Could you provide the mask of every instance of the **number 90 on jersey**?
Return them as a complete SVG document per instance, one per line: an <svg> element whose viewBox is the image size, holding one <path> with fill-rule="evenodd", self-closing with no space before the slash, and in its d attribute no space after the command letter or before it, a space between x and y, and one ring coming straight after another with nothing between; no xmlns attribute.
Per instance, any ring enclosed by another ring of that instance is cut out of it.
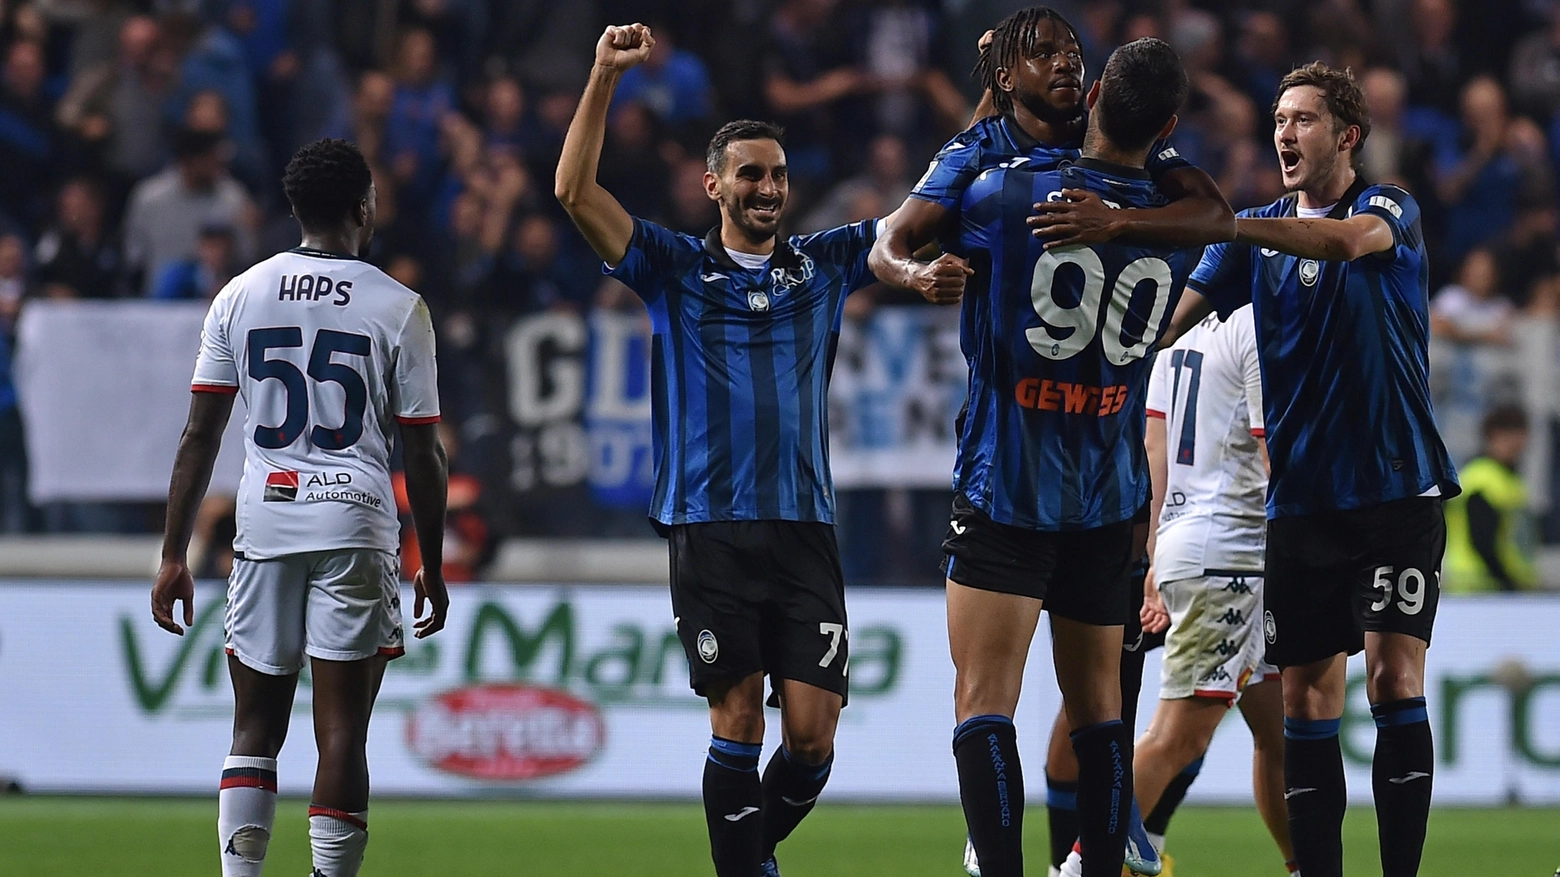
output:
<svg viewBox="0 0 1560 877"><path fill-rule="evenodd" d="M1054 360L1066 360L1080 353L1100 334L1103 351L1111 365L1122 365L1144 357L1156 343L1174 283L1170 265L1163 259L1147 255L1128 263L1112 281L1108 281L1104 264L1098 254L1088 247L1046 251L1036 263L1031 286L1031 303L1043 325L1025 330L1028 342L1039 355ZM1152 284L1152 298L1140 337L1128 337L1126 316L1140 297L1134 295L1144 283ZM1057 300L1057 290L1078 290L1078 304L1068 306ZM1111 288L1108 300L1105 295L1107 285Z"/></svg>

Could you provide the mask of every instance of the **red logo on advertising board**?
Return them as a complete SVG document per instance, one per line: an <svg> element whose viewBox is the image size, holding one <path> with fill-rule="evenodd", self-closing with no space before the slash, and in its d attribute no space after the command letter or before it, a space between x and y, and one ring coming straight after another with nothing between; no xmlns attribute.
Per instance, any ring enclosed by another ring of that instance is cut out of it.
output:
<svg viewBox="0 0 1560 877"><path fill-rule="evenodd" d="M485 684L446 691L424 702L410 715L407 725L407 745L417 755L437 770L483 780L529 780L565 773L579 768L600 752L605 742L605 727L599 708L562 690L524 684Z"/></svg>

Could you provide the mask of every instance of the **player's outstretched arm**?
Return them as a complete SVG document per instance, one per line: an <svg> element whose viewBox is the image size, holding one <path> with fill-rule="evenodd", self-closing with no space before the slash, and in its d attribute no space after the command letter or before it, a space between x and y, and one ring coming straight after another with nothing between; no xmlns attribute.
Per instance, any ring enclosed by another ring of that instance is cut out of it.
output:
<svg viewBox="0 0 1560 877"><path fill-rule="evenodd" d="M181 636L185 630L174 619L174 604L183 601L183 621L186 626L194 624L193 580L187 565L187 553L197 511L206 492L225 429L232 411L235 394L226 392L194 392L186 426L178 447L171 477L161 563L151 593L153 618L160 627Z"/></svg>
<svg viewBox="0 0 1560 877"><path fill-rule="evenodd" d="M1391 250L1396 244L1392 229L1380 216L1361 214L1342 220L1323 218L1242 218L1237 221L1236 242L1263 247L1296 256L1324 261L1351 261L1371 254Z"/></svg>
<svg viewBox="0 0 1560 877"><path fill-rule="evenodd" d="M647 58L655 43L649 27L637 24L608 27L597 44L594 64L585 90L566 135L555 177L555 195L600 258L614 268L623 260L632 241L634 221L619 202L597 182L597 172L604 139L608 111L614 91L624 72Z"/></svg>
<svg viewBox="0 0 1560 877"><path fill-rule="evenodd" d="M966 278L973 273L964 259L945 253L929 263L915 258L916 252L935 242L938 229L947 219L948 211L936 203L911 197L897 210L884 220L884 228L869 253L868 266L878 279L889 285L917 292L933 304L950 304L959 301L964 292Z"/></svg>
<svg viewBox="0 0 1560 877"><path fill-rule="evenodd" d="M447 510L448 466L446 451L439 437L437 424L401 424L407 494L423 566L415 575L414 631L417 638L426 637L442 629L445 623L449 599L443 576L443 544ZM423 618L425 604L432 610Z"/></svg>
<svg viewBox="0 0 1560 877"><path fill-rule="evenodd" d="M1172 202L1162 208L1111 209L1095 194L1082 190L1063 190L1066 200L1038 203L1028 222L1037 238L1047 239L1047 248L1101 243L1118 238L1181 247L1203 246L1232 240L1235 236L1235 215L1213 179L1196 167L1182 167L1162 173L1156 181L1160 190Z"/></svg>

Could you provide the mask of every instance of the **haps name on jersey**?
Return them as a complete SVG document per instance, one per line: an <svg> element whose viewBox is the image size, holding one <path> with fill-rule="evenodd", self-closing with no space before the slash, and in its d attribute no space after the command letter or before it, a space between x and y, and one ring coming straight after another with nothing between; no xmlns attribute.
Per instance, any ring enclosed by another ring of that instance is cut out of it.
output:
<svg viewBox="0 0 1560 877"><path fill-rule="evenodd" d="M298 275L282 275L280 282L277 301L316 301L334 294L339 297L329 303L336 306L346 306L351 300L352 281L333 281L331 277L324 275L302 274Z"/></svg>
<svg viewBox="0 0 1560 877"><path fill-rule="evenodd" d="M352 478L349 472L327 473L310 473L307 479L301 482L299 471L272 471L268 476L262 498L262 502L297 502L301 483L305 490L302 502L336 501L352 502L376 509L383 507L384 503L380 497L351 487Z"/></svg>

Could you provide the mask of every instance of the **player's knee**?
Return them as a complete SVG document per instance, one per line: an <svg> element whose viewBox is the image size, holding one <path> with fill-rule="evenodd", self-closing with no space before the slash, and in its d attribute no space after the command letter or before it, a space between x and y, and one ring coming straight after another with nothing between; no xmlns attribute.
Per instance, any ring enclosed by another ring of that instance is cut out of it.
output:
<svg viewBox="0 0 1560 877"><path fill-rule="evenodd" d="M256 825L245 825L238 828L229 838L225 850L249 863L257 863L265 860L271 833L266 828Z"/></svg>
<svg viewBox="0 0 1560 877"><path fill-rule="evenodd" d="M1423 692L1422 674L1414 666L1408 666L1406 662L1382 661L1369 668L1367 676L1369 694L1372 703L1381 703L1422 696Z"/></svg>
<svg viewBox="0 0 1560 877"><path fill-rule="evenodd" d="M711 715L712 729L716 735L728 739L743 741L754 741L761 740L764 732L764 721L762 701L748 703L743 699L728 697L718 704L711 703Z"/></svg>
<svg viewBox="0 0 1560 877"><path fill-rule="evenodd" d="M795 761L809 765L819 765L827 761L833 753L833 735L827 729L808 730L800 734L792 734L786 742L786 750Z"/></svg>
<svg viewBox="0 0 1560 877"><path fill-rule="evenodd" d="M286 726L278 728L262 724L254 726L235 727L231 755L247 755L268 758L276 758L285 742Z"/></svg>

